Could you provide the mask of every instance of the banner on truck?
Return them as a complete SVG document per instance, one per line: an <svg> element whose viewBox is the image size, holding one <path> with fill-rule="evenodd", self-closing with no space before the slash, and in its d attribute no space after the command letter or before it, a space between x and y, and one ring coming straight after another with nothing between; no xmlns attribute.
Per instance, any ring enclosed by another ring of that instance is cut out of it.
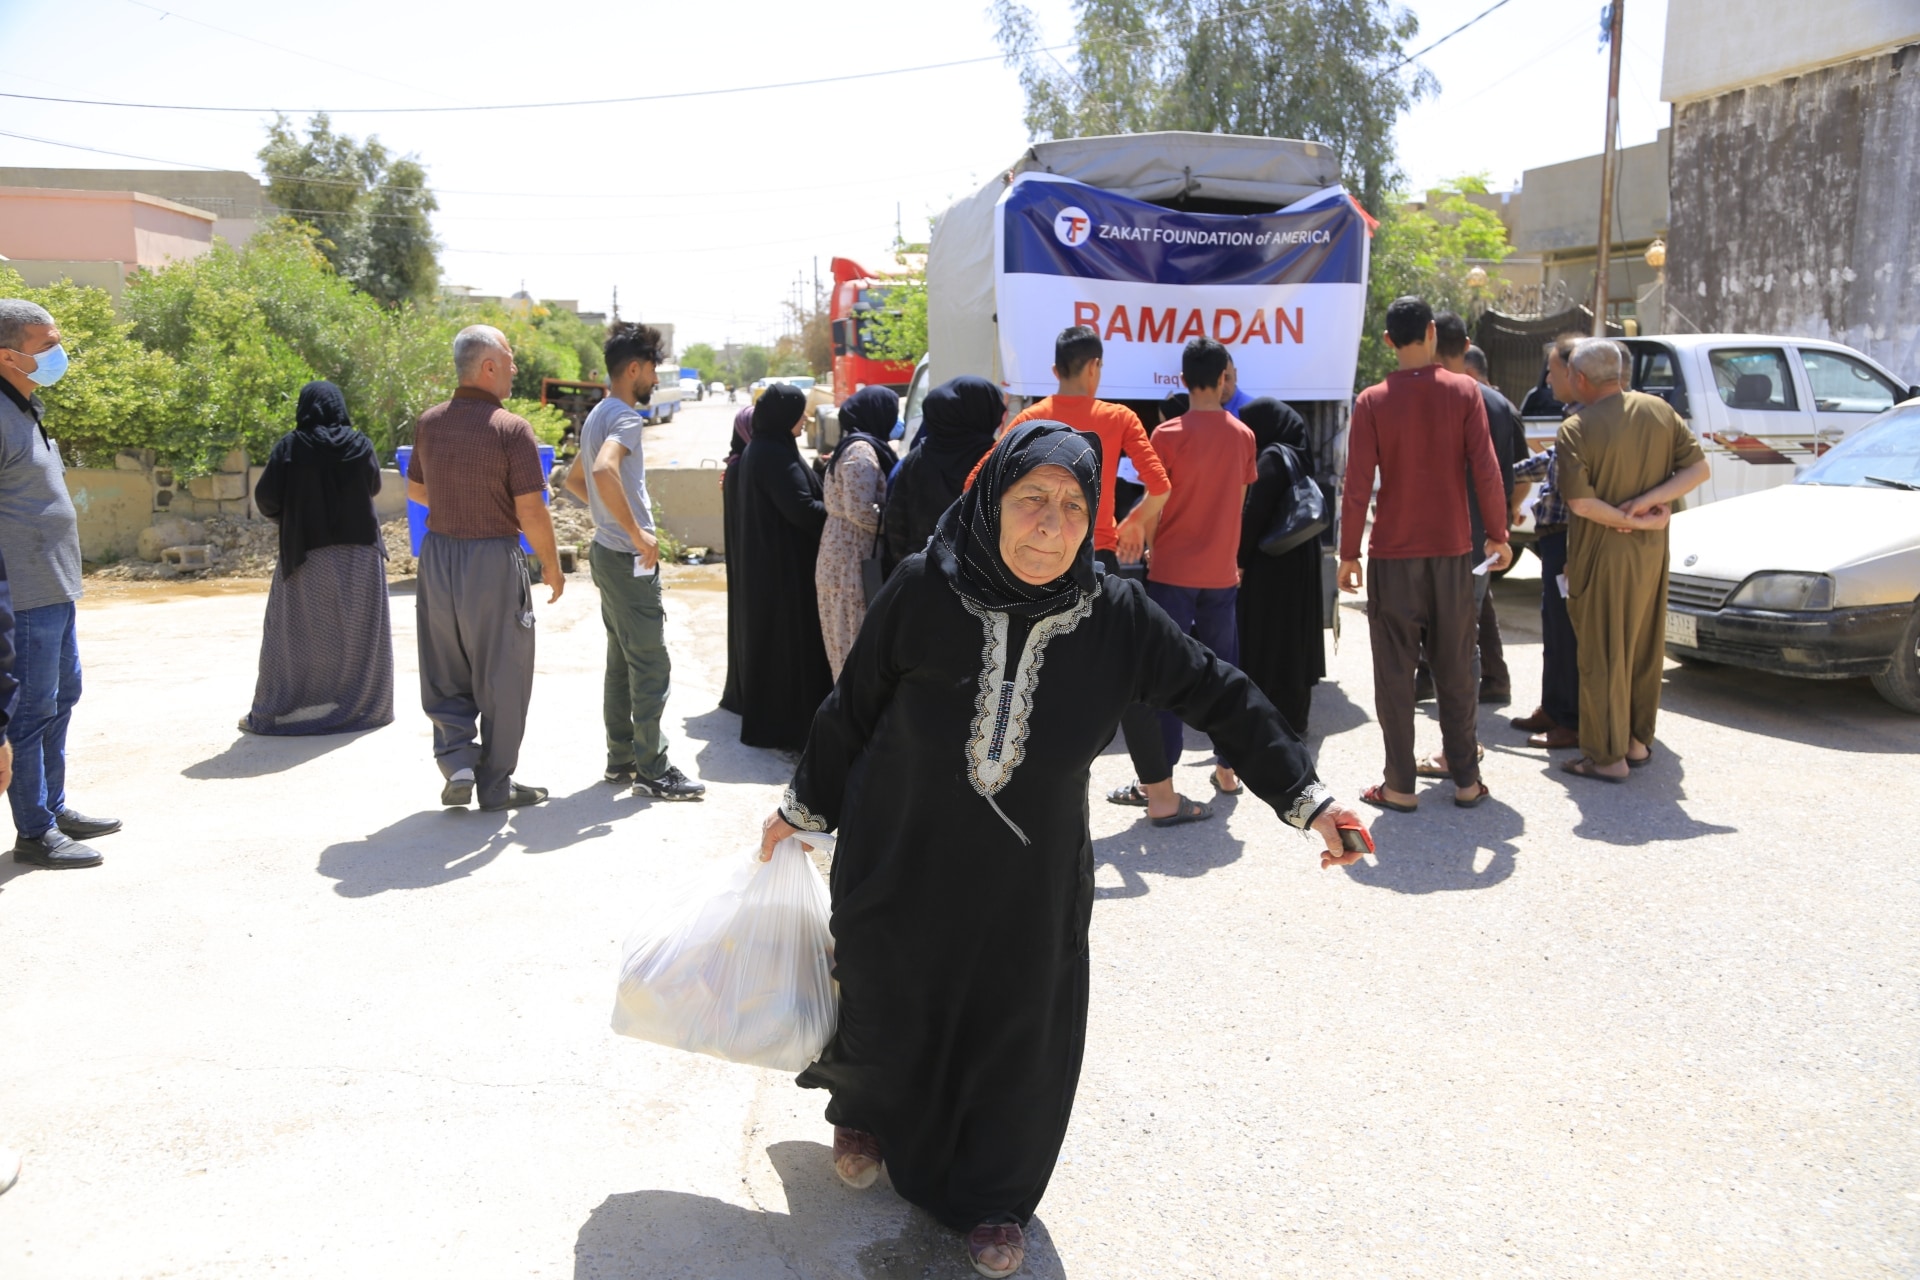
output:
<svg viewBox="0 0 1920 1280"><path fill-rule="evenodd" d="M1076 323L1093 327L1105 345L1100 394L1104 399L1158 399L1182 389L1181 350L1193 336L1209 336L1227 345L1237 367L1239 386L1251 394L1303 400L1343 400L1351 396L1364 314L1369 242L1365 218L1341 188L1331 187L1272 214L1231 215L1176 212L1051 175L1020 174L1000 199L995 226L996 303L1003 378L1010 393L1029 396L1051 395L1058 387L1051 370L1056 336Z"/></svg>

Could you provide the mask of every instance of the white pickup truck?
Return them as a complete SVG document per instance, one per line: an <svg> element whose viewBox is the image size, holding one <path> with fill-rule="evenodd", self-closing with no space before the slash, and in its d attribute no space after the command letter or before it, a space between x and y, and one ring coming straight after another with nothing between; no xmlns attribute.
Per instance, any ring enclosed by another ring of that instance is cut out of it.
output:
<svg viewBox="0 0 1920 1280"><path fill-rule="evenodd" d="M1631 388L1665 398L1688 422L1708 456L1711 478L1685 502L1690 508L1788 483L1822 454L1877 415L1920 391L1868 357L1836 342L1760 335L1696 334L1618 339L1632 353ZM1530 416L1525 421L1529 441L1542 448L1558 433L1559 417Z"/></svg>

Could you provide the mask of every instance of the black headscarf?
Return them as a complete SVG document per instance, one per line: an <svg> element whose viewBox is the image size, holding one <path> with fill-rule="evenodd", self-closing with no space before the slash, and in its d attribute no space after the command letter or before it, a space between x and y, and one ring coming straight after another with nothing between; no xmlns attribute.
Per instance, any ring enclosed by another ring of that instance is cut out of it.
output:
<svg viewBox="0 0 1920 1280"><path fill-rule="evenodd" d="M380 537L371 497L381 486L378 462L370 439L352 425L344 396L334 383L316 380L305 385L299 395L295 412L296 429L283 435L270 454L255 489L255 508L279 524L282 572L289 572L303 564L308 552L325 546L379 544Z"/></svg>
<svg viewBox="0 0 1920 1280"><path fill-rule="evenodd" d="M890 474L899 459L887 440L899 419L899 396L890 388L875 385L863 388L848 398L839 408L841 437L827 465L828 475L834 471L850 444L862 439L875 449L883 474Z"/></svg>
<svg viewBox="0 0 1920 1280"><path fill-rule="evenodd" d="M752 440L786 441L797 455L798 446L792 435L793 428L805 417L807 395L795 386L785 383L774 383L767 387L753 407L751 433Z"/></svg>
<svg viewBox="0 0 1920 1280"><path fill-rule="evenodd" d="M1306 423L1299 413L1283 401L1270 397L1262 397L1246 402L1236 416L1254 432L1257 450L1276 444L1286 446L1304 457L1308 445Z"/></svg>
<svg viewBox="0 0 1920 1280"><path fill-rule="evenodd" d="M992 447L994 436L1005 413L1005 399L999 388L985 378L965 374L930 390L923 402L921 434L916 438L915 447L954 453L965 457L968 470Z"/></svg>
<svg viewBox="0 0 1920 1280"><path fill-rule="evenodd" d="M982 463L973 485L941 518L928 547L928 563L944 575L957 593L983 608L1032 621L1072 608L1096 588L1092 543L1093 518L1100 500L1100 453L1097 439L1056 421L1030 420L1009 431ZM1005 564L1000 551L1000 504L1008 488L1042 465L1059 465L1073 473L1088 499L1088 530L1065 575L1038 587L1024 582Z"/></svg>

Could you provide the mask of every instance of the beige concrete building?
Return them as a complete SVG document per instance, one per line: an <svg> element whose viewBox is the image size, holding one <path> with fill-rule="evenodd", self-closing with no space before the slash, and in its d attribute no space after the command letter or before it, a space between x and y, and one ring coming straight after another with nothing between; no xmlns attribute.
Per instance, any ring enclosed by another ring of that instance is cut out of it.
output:
<svg viewBox="0 0 1920 1280"><path fill-rule="evenodd" d="M32 286L43 286L63 278L105 289L118 301L126 276L134 270L197 257L211 250L215 215L138 191L0 187L0 254Z"/></svg>
<svg viewBox="0 0 1920 1280"><path fill-rule="evenodd" d="M0 188L47 188L100 191L139 191L213 214L213 234L237 246L244 243L281 212L268 199L264 185L251 174L237 171L150 170L20 167L0 167Z"/></svg>
<svg viewBox="0 0 1920 1280"><path fill-rule="evenodd" d="M1547 298L1566 298L1565 303L1540 308L1550 312L1591 301L1598 255L1600 194L1603 156L1598 154L1526 171L1509 232L1518 257L1539 261L1539 281ZM1645 261L1649 245L1667 235L1669 219L1668 182L1670 135L1663 129L1653 142L1618 151L1609 268L1608 317L1646 334L1662 331L1661 274Z"/></svg>

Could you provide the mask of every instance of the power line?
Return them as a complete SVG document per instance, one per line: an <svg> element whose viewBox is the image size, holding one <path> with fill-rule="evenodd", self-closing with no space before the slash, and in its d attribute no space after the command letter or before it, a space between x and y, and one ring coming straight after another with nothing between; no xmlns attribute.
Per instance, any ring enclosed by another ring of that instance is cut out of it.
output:
<svg viewBox="0 0 1920 1280"><path fill-rule="evenodd" d="M1510 2L1510 0L1496 0L1488 8L1414 53L1406 56L1396 63L1377 74L1376 78L1390 74L1415 61L1478 23Z"/></svg>
<svg viewBox="0 0 1920 1280"><path fill-rule="evenodd" d="M277 44L149 3L145 0L123 0L127 4L159 14L162 21L171 18L227 36L353 74L399 87L416 89L422 87L326 59L305 51Z"/></svg>

